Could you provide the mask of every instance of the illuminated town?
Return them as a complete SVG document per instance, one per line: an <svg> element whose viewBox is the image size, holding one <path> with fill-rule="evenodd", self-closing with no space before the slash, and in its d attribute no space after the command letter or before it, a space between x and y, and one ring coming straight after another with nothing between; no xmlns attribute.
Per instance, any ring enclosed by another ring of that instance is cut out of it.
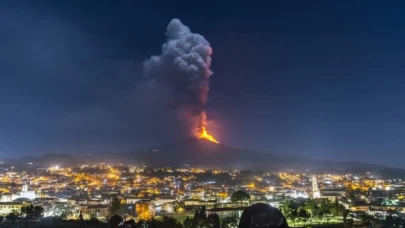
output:
<svg viewBox="0 0 405 228"><path fill-rule="evenodd" d="M30 205L42 208L40 218L52 217L65 221L78 219L80 215L86 220L105 222L114 215L121 216L123 222L130 221L139 222L168 217L186 225L187 221L193 218L196 212L203 210L206 216L217 215L222 225L235 228L243 211L247 206L257 203L265 203L281 209L291 226L300 227L310 225L347 223L365 225L372 223L394 222L405 214L405 182L399 179L382 179L370 173L361 175L349 174L315 174L308 171L301 173L290 170L283 172L269 172L246 170L212 170L188 167L178 168L163 167L159 168L103 164L85 164L74 167L60 167L56 165L49 167L34 167L18 170L13 167L3 168L0 177L0 188L1 194L0 215L6 218L14 213L22 221L26 215L23 209Z"/></svg>

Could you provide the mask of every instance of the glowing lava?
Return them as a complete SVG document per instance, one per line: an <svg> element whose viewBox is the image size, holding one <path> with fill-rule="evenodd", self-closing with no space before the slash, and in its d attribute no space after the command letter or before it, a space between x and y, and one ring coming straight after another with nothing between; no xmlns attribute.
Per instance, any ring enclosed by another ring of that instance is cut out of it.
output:
<svg viewBox="0 0 405 228"><path fill-rule="evenodd" d="M215 138L214 136L210 135L207 131L205 126L204 125L201 129L201 132L198 133L197 137L201 139L206 139L213 142L218 143L219 143Z"/></svg>
<svg viewBox="0 0 405 228"><path fill-rule="evenodd" d="M200 116L200 121L199 126L196 130L195 128L195 136L198 138L202 139L206 139L212 142L219 143L215 138L215 137L209 134L206 127L208 125L207 116L205 111L203 111Z"/></svg>

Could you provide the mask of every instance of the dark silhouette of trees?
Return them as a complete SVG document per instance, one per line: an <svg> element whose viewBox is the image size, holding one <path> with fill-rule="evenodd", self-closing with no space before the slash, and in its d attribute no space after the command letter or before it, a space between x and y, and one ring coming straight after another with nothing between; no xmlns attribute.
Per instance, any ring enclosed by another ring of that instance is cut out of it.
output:
<svg viewBox="0 0 405 228"><path fill-rule="evenodd" d="M41 206L35 206L31 204L26 206L25 206L21 208L21 213L29 219L35 218L38 219L42 218L44 212L44 208Z"/></svg>
<svg viewBox="0 0 405 228"><path fill-rule="evenodd" d="M157 228L181 228L183 227L182 224L172 217L167 216L163 216L158 218L153 218L149 220L145 221L139 221L136 227L140 227Z"/></svg>
<svg viewBox="0 0 405 228"><path fill-rule="evenodd" d="M117 212L120 210L120 201L116 196L112 201L110 206L109 209L109 213L110 215L114 215L118 213Z"/></svg>
<svg viewBox="0 0 405 228"><path fill-rule="evenodd" d="M6 219L12 222L13 223L14 223L20 218L20 214L15 210L13 210L13 211L6 215Z"/></svg>
<svg viewBox="0 0 405 228"><path fill-rule="evenodd" d="M305 208L301 207L298 209L297 216L300 220L304 222L304 225L310 217L310 215Z"/></svg>
<svg viewBox="0 0 405 228"><path fill-rule="evenodd" d="M220 228L220 220L218 215L216 214L212 214L207 217L207 223L211 226L209 227L216 228Z"/></svg>
<svg viewBox="0 0 405 228"><path fill-rule="evenodd" d="M248 200L250 199L250 195L244 191L240 190L239 190L235 192L231 195L231 200L234 201L240 201L242 207L242 203L244 200Z"/></svg>
<svg viewBox="0 0 405 228"><path fill-rule="evenodd" d="M230 228L237 227L238 225L238 219L234 217L227 217L222 220L221 228Z"/></svg>
<svg viewBox="0 0 405 228"><path fill-rule="evenodd" d="M54 216L58 219L61 220L66 220L68 216L68 213L65 211L62 212L58 215Z"/></svg>
<svg viewBox="0 0 405 228"><path fill-rule="evenodd" d="M348 216L350 211L348 210L344 210L343 215L343 221L346 222L347 220L347 216Z"/></svg>
<svg viewBox="0 0 405 228"><path fill-rule="evenodd" d="M114 228L120 227L118 226L123 222L123 218L121 216L117 215L113 215L110 219L109 222L110 226Z"/></svg>
<svg viewBox="0 0 405 228"><path fill-rule="evenodd" d="M34 207L31 203L30 205L24 206L21 208L21 214L28 217L28 216L32 215L34 210Z"/></svg>
<svg viewBox="0 0 405 228"><path fill-rule="evenodd" d="M298 207L299 207L297 203L293 200L286 200L282 206L280 208L285 217L290 220L294 222L295 224L295 219L297 218L298 214Z"/></svg>
<svg viewBox="0 0 405 228"><path fill-rule="evenodd" d="M194 216L195 217L191 218L187 217L183 224L185 228L220 228L220 220L218 215L216 214L210 214L207 218L206 213L206 208L203 206L195 211Z"/></svg>
<svg viewBox="0 0 405 228"><path fill-rule="evenodd" d="M339 204L337 200L333 202L326 199L309 199L304 203L299 203L293 200L288 199L281 205L280 209L288 220L295 224L297 222L304 222L304 225L308 220L313 221L313 219L327 222L331 220L334 216L338 216L342 214L344 210L343 206Z"/></svg>
<svg viewBox="0 0 405 228"><path fill-rule="evenodd" d="M317 202L313 199L308 199L305 203L304 207L309 211L310 211L312 217L318 217L320 210Z"/></svg>
<svg viewBox="0 0 405 228"><path fill-rule="evenodd" d="M130 225L131 228L136 228L136 223L134 219L129 219L131 220L125 221L126 226L127 225Z"/></svg>
<svg viewBox="0 0 405 228"><path fill-rule="evenodd" d="M33 214L34 212L34 216L38 219L42 218L43 217L44 209L42 206L35 206L34 209Z"/></svg>

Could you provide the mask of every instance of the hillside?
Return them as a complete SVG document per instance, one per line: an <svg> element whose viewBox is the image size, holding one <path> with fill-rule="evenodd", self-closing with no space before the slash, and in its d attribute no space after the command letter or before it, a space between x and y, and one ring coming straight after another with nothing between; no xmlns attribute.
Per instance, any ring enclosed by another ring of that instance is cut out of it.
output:
<svg viewBox="0 0 405 228"><path fill-rule="evenodd" d="M301 156L291 155L264 154L249 150L231 147L226 145L214 143L205 139L189 138L178 142L147 148L138 149L122 153L110 153L76 158L72 156L63 154L48 154L38 157L25 157L18 159L3 159L4 163L15 164L21 164L32 163L44 165L75 165L87 162L96 163L101 162L114 163L135 164L159 167L164 166L178 167L186 165L197 167L232 169L236 168L241 169L257 169L271 171L284 171L288 170L316 172L343 172L356 173L373 172L381 176L396 177L405 177L405 170L401 169L385 167L379 165L369 164L358 162L344 162L313 159Z"/></svg>
<svg viewBox="0 0 405 228"><path fill-rule="evenodd" d="M301 171L310 170L320 170L341 171L350 169L371 170L379 170L383 168L382 166L357 162L342 162L323 160L319 160L308 158L303 156L287 155L264 154L249 150L231 147L221 144L217 144L204 139L190 138L178 142L149 148L139 149L119 155L116 157L124 156L128 159L136 161L142 164L157 166L177 166L181 164L187 164L195 166L208 167L235 168L245 168L275 170L297 170Z"/></svg>
<svg viewBox="0 0 405 228"><path fill-rule="evenodd" d="M64 154L57 154L50 153L37 157L30 156L18 158L3 158L2 160L4 164L17 165L21 165L31 163L37 165L42 165L46 166L55 165L65 166L72 165L76 165L78 161L76 158L70 155Z"/></svg>

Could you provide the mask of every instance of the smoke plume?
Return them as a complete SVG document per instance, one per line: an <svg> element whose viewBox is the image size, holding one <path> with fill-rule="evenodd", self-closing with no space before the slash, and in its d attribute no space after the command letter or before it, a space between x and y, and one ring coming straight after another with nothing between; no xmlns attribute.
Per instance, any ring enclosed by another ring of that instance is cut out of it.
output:
<svg viewBox="0 0 405 228"><path fill-rule="evenodd" d="M166 32L167 40L162 47L162 53L157 56L152 56L144 62L143 67L144 76L146 76L146 81L143 85L143 90L149 93L149 98L147 102L151 105L159 104L170 110L180 113L183 119L189 125L189 133L198 135L206 126L206 115L204 109L208 96L209 87L208 78L214 73L210 70L212 50L209 43L204 37L199 34L194 33L178 19L174 19L168 24Z"/></svg>

